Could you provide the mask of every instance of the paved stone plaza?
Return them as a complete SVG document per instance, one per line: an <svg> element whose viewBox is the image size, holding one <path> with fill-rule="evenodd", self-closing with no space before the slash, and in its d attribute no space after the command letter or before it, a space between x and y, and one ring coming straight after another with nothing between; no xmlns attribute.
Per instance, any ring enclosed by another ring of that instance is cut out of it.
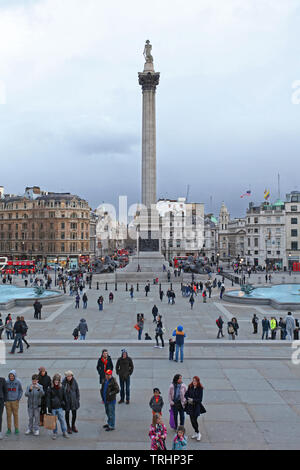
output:
<svg viewBox="0 0 300 470"><path fill-rule="evenodd" d="M0 365L0 376L7 376L10 369L16 369L24 387L30 383L31 375L42 365L46 366L49 375L71 369L78 381L81 392L81 405L78 415L78 435L72 434L67 441L59 434L57 441L52 441L48 431L42 429L39 437L25 435L27 424L26 398L22 398L20 406L20 436L13 435L0 442L0 449L150 449L148 433L151 417L151 411L148 405L154 386L160 387L165 403L163 414L168 430L168 449L174 434L168 424L168 388L175 373L181 373L187 385L195 374L199 376L204 386L204 404L208 412L199 419L202 436L201 443L190 438L193 431L187 416L186 423L189 449L300 449L300 367L291 363L292 343L285 341L260 341L261 324L257 338L253 339L251 319L254 312L261 320L264 315L286 316L284 311L278 313L268 306L240 306L220 301L218 289L213 290L213 296L204 305L199 295L192 311L187 299L181 296L179 283L172 283L176 294L176 305L168 305L166 297L161 304L158 294L158 286L152 286L146 299L143 282L133 300L125 290L125 284L118 284L118 290L111 284L106 292L100 285L100 290L95 289L97 276L93 276L93 289L87 289L88 301L88 310L74 310L75 299L67 294L62 302L42 307L42 321L33 320L33 308L27 307L14 309L13 316L23 313L29 326L28 337L31 347L21 355L7 356L7 363ZM134 362L135 368L131 383L131 404L116 405L116 431L107 434L102 427L105 422L104 406L100 402L98 374L96 370L97 361L104 346L108 349L115 365L122 348L126 347ZM166 343L165 349L154 348L154 341L138 341L135 326L137 313L145 313L144 333L148 332L154 340L154 326L151 312L154 302L158 306L166 332L164 336ZM185 359L183 363L169 362L168 357L168 340L173 330L180 323L186 332ZM225 322L235 315L240 325L239 340L234 342L226 339L216 340L217 329L214 321L221 314ZM74 341L71 333L81 318L86 318L89 329L86 341ZM101 293L105 299L104 310L99 312L96 300ZM108 304L108 295L110 290L115 294L114 304ZM4 411L4 433L6 430L6 416ZM226 287L230 288L232 284L226 281ZM300 319L300 310L294 315ZM161 287L166 291L167 283Z"/></svg>

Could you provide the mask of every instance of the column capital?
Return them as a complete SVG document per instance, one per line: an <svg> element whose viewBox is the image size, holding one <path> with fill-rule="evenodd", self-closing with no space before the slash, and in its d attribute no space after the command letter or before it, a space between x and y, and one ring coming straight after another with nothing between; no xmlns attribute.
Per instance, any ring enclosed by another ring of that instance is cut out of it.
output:
<svg viewBox="0 0 300 470"><path fill-rule="evenodd" d="M158 72L141 72L137 74L139 78L139 83L142 87L142 90L145 91L155 91L159 83L160 73Z"/></svg>

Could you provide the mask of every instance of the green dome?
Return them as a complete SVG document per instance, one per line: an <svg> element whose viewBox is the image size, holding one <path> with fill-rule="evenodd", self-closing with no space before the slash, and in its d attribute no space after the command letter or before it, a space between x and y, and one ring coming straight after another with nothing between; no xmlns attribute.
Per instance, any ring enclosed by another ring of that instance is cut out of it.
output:
<svg viewBox="0 0 300 470"><path fill-rule="evenodd" d="M277 199L275 203L272 205L277 206L283 206L285 204L282 200L278 199Z"/></svg>
<svg viewBox="0 0 300 470"><path fill-rule="evenodd" d="M211 220L212 222L216 224L218 224L218 223L217 219L213 216L212 215Z"/></svg>

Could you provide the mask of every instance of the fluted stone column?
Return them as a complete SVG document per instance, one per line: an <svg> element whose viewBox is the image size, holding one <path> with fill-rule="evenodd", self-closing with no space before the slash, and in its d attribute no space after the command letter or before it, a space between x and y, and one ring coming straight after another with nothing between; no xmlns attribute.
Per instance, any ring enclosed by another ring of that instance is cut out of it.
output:
<svg viewBox="0 0 300 470"><path fill-rule="evenodd" d="M146 207L150 209L152 204L156 204L157 200L156 185L156 109L155 102L156 88L159 83L160 74L154 71L153 63L146 63L143 73L139 73L139 83L142 87L143 95L143 106L142 129L142 202Z"/></svg>

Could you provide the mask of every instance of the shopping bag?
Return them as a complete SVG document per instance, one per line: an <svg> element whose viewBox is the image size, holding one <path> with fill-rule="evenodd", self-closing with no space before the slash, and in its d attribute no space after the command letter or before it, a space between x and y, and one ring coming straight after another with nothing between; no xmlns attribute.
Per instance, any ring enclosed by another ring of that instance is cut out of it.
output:
<svg viewBox="0 0 300 470"><path fill-rule="evenodd" d="M140 328L137 324L133 327L138 331L140 330Z"/></svg>
<svg viewBox="0 0 300 470"><path fill-rule="evenodd" d="M170 418L169 422L170 426L172 429L176 429L174 417L174 413L172 408L171 407L169 411L170 413Z"/></svg>
<svg viewBox="0 0 300 470"><path fill-rule="evenodd" d="M48 429L49 430L54 430L56 426L57 416L51 415L46 415L45 413L44 418L44 428Z"/></svg>

